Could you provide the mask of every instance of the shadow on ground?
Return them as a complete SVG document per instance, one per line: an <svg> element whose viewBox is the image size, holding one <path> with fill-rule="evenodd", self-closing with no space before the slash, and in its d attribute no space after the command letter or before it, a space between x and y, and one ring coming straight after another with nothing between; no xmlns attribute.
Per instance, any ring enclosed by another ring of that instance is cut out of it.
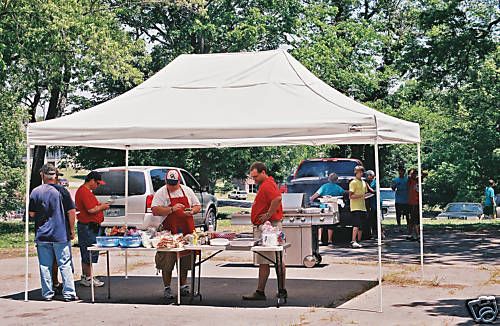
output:
<svg viewBox="0 0 500 326"><path fill-rule="evenodd" d="M430 302L426 302L418 301L406 304L394 304L393 307L411 307L420 308L424 307L429 316L441 317L444 316L457 317L468 318L469 320L456 324L457 325L477 325L472 319L467 309L465 300L453 299L446 299ZM496 325L500 325L500 319L496 318L498 319L492 324ZM498 297L497 300L498 303Z"/></svg>
<svg viewBox="0 0 500 326"><path fill-rule="evenodd" d="M471 264L494 264L500 261L500 226L482 229L462 229L454 227L430 228L424 230L424 251L425 263L441 264L450 266L463 263ZM405 240L406 233L402 232L396 232L395 228L386 228L386 238L383 242L383 259L387 262L396 261L400 263L420 263L420 251L419 242ZM364 248L353 251L347 244L336 244L333 248L321 247L321 254L333 254L337 258L353 259L372 261L377 261L376 240L362 241Z"/></svg>
<svg viewBox="0 0 500 326"><path fill-rule="evenodd" d="M320 307L336 307L365 292L376 285L376 281L342 280L287 279L287 285L289 297L286 306L305 307L315 306ZM240 296L254 292L256 284L256 278L203 278L201 286L202 302L196 297L191 304L189 298L183 298L181 303L199 306L237 307L245 308L266 307L272 307L276 305L275 295L277 291L276 280L270 278L266 292L268 301L251 302L242 300ZM161 277L152 276L130 276L127 280L122 277L111 277L111 299L107 299L107 292L106 287L96 288L95 299L97 303L140 304L172 304L174 300L168 301L163 300L163 289ZM90 289L77 285L77 294L83 302L91 302ZM30 300L42 300L39 288L29 292ZM24 300L24 293L16 293L2 298L16 300ZM176 278L171 283L176 291Z"/></svg>

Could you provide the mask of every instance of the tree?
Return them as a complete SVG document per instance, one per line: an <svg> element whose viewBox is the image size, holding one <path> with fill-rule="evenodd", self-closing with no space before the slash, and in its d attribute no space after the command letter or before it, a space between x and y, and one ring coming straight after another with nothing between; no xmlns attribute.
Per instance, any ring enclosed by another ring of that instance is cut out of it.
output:
<svg viewBox="0 0 500 326"><path fill-rule="evenodd" d="M16 102L16 96L1 91L0 96L0 133L2 136L2 141L0 144L0 216L9 211L16 210L22 205L24 190L24 166L22 159L25 152L24 137L24 128L23 124L26 120L27 116L24 111Z"/></svg>
<svg viewBox="0 0 500 326"><path fill-rule="evenodd" d="M21 1L4 1L0 26L3 32L0 41L3 59L5 63L3 86L19 96L19 101L28 108L31 122L35 122L37 109L47 106L45 120L52 119L63 114L65 109L71 104L71 95L76 92L83 92L93 85L99 85L104 78L119 81L130 87L142 82L142 73L134 64L144 56L144 43L139 40L133 40L130 34L123 30L113 14L102 1L57 0L53 1ZM31 180L31 189L41 182L38 171L43 163L45 154L45 146L36 146L34 153Z"/></svg>

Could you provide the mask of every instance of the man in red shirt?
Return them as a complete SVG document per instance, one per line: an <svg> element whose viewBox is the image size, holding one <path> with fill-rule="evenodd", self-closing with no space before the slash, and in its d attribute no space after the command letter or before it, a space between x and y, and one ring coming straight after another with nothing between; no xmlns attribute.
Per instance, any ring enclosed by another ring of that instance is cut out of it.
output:
<svg viewBox="0 0 500 326"><path fill-rule="evenodd" d="M75 201L77 212L77 219L78 241L80 249L82 265L82 273L80 285L89 287L91 285L90 272L90 263L97 263L99 254L93 251L91 258L88 249L86 248L96 243L96 238L100 233L100 225L104 219L103 211L107 210L110 207L108 203L101 204L92 192L100 185L105 184L100 173L96 171L91 171L86 177L83 185L79 187L75 195ZM94 285L100 287L105 283L94 277Z"/></svg>
<svg viewBox="0 0 500 326"><path fill-rule="evenodd" d="M273 178L267 175L267 169L264 163L260 162L254 162L250 168L250 177L259 185L259 189L253 204L251 212L251 220L254 226L254 239L261 239L262 225L268 220L272 225L280 230L282 229L282 222L283 214L281 202L282 201L281 194ZM270 272L269 261L259 255L255 255L255 260L259 267L259 277L257 290L250 295L243 296L243 300L266 300L265 292L265 288ZM283 288L278 295L282 298L286 298L287 294L285 287L285 265L283 262L282 277L281 283ZM269 255L269 259L274 260L272 255Z"/></svg>
<svg viewBox="0 0 500 326"><path fill-rule="evenodd" d="M410 231L410 235L406 239L413 241L419 241L419 226L420 222L419 203L418 173L416 169L411 169L408 174L409 175L408 184L408 196L409 212L409 216L408 227Z"/></svg>

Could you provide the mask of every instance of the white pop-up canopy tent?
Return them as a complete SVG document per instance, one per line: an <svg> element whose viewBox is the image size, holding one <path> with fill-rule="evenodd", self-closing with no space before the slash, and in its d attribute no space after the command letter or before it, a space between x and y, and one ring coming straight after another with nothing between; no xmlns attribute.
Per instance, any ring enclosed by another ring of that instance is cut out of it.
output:
<svg viewBox="0 0 500 326"><path fill-rule="evenodd" d="M28 147L32 145L63 146L82 146L119 149L125 149L127 167L129 150L141 149L204 148L296 145L342 144L373 144L375 148L376 175L379 176L378 144L418 144L419 174L420 180L420 132L418 124L398 119L365 106L337 91L316 77L286 51L276 50L262 52L225 54L181 55L164 68L140 85L117 97L87 110L51 120L29 124L27 131ZM381 242L380 237L378 241L379 269L378 279L381 290ZM421 263L423 271L423 237L421 236ZM128 174L126 173L125 190L127 196ZM28 238L26 237L26 254L28 249ZM379 208L379 235L381 217ZM377 177L377 194L380 189ZM26 271L26 300L27 296L27 275Z"/></svg>

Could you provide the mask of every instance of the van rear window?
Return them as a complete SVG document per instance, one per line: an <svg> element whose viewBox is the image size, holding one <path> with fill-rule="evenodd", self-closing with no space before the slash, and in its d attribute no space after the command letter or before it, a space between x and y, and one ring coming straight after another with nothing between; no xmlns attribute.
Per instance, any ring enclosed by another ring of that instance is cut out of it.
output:
<svg viewBox="0 0 500 326"><path fill-rule="evenodd" d="M125 171L120 170L118 171L113 171L101 172L102 179L107 183L98 187L93 193L98 196L101 195L107 196L106 195L125 196ZM142 195L146 193L145 175L143 172L133 171L129 171L129 196Z"/></svg>

